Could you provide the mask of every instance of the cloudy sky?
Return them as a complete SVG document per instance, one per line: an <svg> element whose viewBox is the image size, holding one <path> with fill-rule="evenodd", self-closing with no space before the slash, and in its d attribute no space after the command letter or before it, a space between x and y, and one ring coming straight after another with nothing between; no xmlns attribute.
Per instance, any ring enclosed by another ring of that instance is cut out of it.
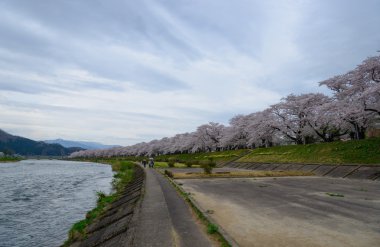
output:
<svg viewBox="0 0 380 247"><path fill-rule="evenodd" d="M376 55L380 47L380 0L264 0L180 0L152 1L138 0L0 0L0 128L11 133L38 140L61 138L75 140L97 141L102 143L126 145L195 130L201 124L213 121L227 124L229 119L239 113L245 114L264 109L290 93L322 92L329 93L326 89L318 86L318 82L353 68L368 56Z"/></svg>

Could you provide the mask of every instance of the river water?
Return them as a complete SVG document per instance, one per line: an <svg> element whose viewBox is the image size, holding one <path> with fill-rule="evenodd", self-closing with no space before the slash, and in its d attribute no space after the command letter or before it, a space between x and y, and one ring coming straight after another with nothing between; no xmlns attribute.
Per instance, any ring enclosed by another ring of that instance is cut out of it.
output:
<svg viewBox="0 0 380 247"><path fill-rule="evenodd" d="M58 246L63 243L72 224L84 218L86 212L92 209L96 203L96 191L110 192L113 173L110 166L92 163L50 160L26 160L15 163L0 163L0 247L28 246Z"/></svg>

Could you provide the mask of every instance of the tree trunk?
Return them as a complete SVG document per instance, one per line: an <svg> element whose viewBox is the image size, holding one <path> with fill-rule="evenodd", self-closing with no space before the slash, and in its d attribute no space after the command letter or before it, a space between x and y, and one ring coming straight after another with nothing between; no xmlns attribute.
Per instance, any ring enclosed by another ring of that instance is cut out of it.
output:
<svg viewBox="0 0 380 247"><path fill-rule="evenodd" d="M357 126L359 125L355 123L354 126L354 139L358 140L363 139L365 138L365 134L366 128L361 126Z"/></svg>

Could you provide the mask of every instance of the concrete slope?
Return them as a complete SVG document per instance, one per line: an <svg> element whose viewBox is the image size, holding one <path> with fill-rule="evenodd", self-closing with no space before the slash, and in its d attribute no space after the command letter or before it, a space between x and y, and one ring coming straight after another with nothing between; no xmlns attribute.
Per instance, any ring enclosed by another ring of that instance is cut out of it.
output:
<svg viewBox="0 0 380 247"><path fill-rule="evenodd" d="M86 229L87 238L79 242L72 243L71 247L103 247L124 246L147 247L162 247L179 246L184 247L191 246L204 247L212 245L206 234L200 230L193 217L189 207L167 180L159 173L153 169L144 169L138 166L135 169L135 176L132 182L127 186L123 195L120 199L112 204L104 215Z"/></svg>
<svg viewBox="0 0 380 247"><path fill-rule="evenodd" d="M235 168L251 170L278 171L292 171L290 170L308 171L312 172L318 176L323 176L341 178L366 179L380 181L380 165L349 165L319 164L288 164L266 163L247 163L234 162L227 164L223 167L230 168Z"/></svg>
<svg viewBox="0 0 380 247"><path fill-rule="evenodd" d="M123 194L117 201L113 202L111 206L109 206L107 211L98 219L86 228L86 238L81 241L72 243L70 247L97 247L126 246L131 246L136 228L134 227L138 213L140 199L141 197L141 192L145 178L143 168L136 166L133 180L127 185Z"/></svg>

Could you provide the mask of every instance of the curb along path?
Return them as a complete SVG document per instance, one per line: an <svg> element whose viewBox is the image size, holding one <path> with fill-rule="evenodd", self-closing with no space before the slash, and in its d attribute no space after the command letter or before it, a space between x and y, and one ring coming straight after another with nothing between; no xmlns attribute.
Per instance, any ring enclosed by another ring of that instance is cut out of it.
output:
<svg viewBox="0 0 380 247"><path fill-rule="evenodd" d="M189 207L184 200L180 197L175 189L163 176L153 169L145 169L146 175L145 194L141 206L137 223L133 246L179 246L183 247L190 246L204 247L212 245L206 234L196 224Z"/></svg>

